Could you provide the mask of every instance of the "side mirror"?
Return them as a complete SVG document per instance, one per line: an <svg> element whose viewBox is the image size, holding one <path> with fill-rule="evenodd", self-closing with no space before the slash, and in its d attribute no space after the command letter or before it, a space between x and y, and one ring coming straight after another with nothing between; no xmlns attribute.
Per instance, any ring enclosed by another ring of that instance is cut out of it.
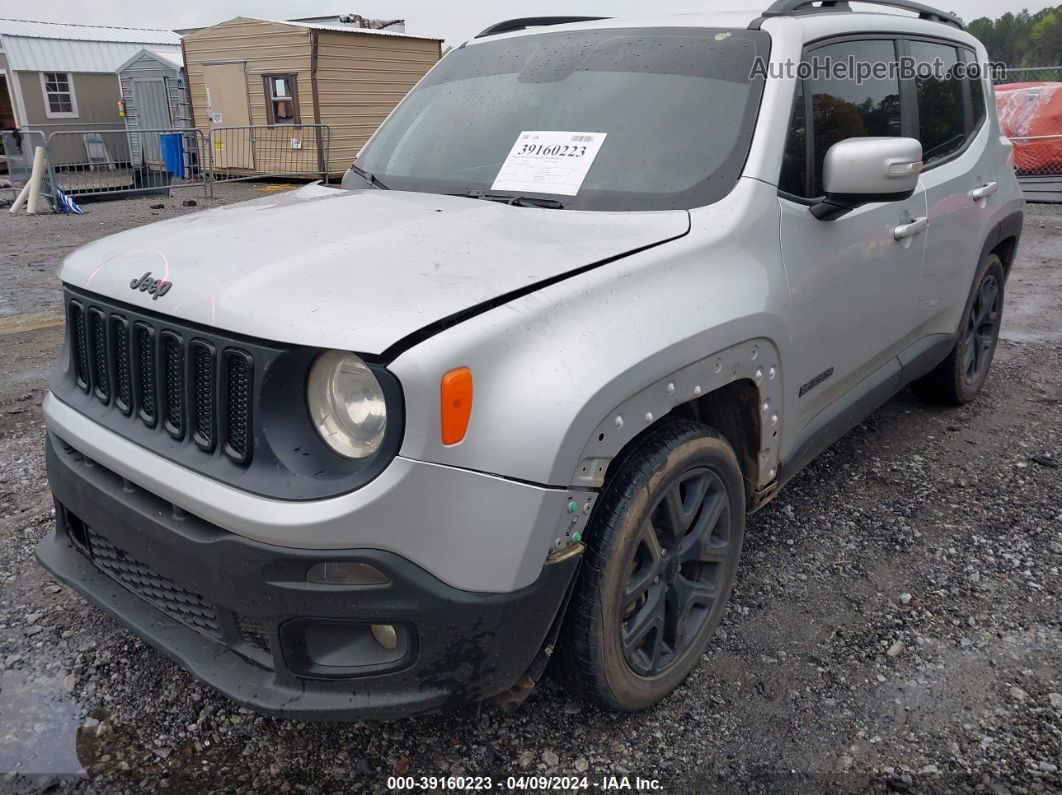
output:
<svg viewBox="0 0 1062 795"><path fill-rule="evenodd" d="M916 189L922 166L922 146L918 140L911 138L885 137L848 138L831 146L824 159L823 174L826 199L811 207L811 212L817 219L826 221L838 218L860 205L872 202L893 201L909 198Z"/></svg>

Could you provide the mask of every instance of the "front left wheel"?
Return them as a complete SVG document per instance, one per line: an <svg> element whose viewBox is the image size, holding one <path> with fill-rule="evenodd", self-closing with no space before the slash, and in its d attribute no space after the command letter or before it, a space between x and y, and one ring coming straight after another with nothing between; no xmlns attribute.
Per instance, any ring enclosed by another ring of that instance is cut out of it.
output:
<svg viewBox="0 0 1062 795"><path fill-rule="evenodd" d="M731 445L713 429L689 420L672 420L647 433L618 458L585 534L588 547L557 652L562 679L590 700L615 710L634 711L654 705L682 682L703 655L729 597L739 559L745 523L745 493L741 469Z"/></svg>

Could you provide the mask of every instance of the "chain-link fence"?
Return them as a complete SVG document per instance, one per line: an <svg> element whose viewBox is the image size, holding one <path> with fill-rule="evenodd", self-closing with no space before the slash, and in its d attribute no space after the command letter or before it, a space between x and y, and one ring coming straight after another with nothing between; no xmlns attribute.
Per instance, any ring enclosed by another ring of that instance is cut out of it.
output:
<svg viewBox="0 0 1062 795"><path fill-rule="evenodd" d="M47 139L49 177L52 186L73 197L94 196L129 192L168 195L171 188L200 186L209 195L209 168L202 158L206 148L200 130L157 129L153 130L95 130L85 129L51 132Z"/></svg>
<svg viewBox="0 0 1062 795"><path fill-rule="evenodd" d="M994 83L998 86L1018 83L1037 82L1062 82L1062 65L1058 66L1026 67L1007 68L1003 74L998 76Z"/></svg>
<svg viewBox="0 0 1062 795"><path fill-rule="evenodd" d="M1014 148L1014 160L1015 170L1025 198L1029 201L1050 202L1062 202L1062 134L1052 135L1017 137L1011 138Z"/></svg>
<svg viewBox="0 0 1062 795"><path fill-rule="evenodd" d="M271 177L320 178L327 181L330 140L330 128L326 125L308 124L269 126L261 125L210 129L207 142L211 159L211 178L216 181Z"/></svg>

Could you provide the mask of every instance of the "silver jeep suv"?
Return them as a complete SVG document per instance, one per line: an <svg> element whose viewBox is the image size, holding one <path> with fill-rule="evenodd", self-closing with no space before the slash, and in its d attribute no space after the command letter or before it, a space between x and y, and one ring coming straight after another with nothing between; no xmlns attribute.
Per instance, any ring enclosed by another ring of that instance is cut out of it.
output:
<svg viewBox="0 0 1062 795"><path fill-rule="evenodd" d="M69 331L45 404L49 474L58 526L37 551L51 572L214 687L243 704L278 715L339 719L404 716L486 698L510 707L525 698L550 663L572 688L620 711L647 708L674 689L701 659L731 591L748 513L762 506L812 458L908 383L928 401L956 405L973 399L985 383L999 332L1004 287L1022 227L1022 201L996 117L985 49L951 15L901 0L876 13L852 12L845 4L782 0L764 12L707 13L637 20L536 18L499 23L442 59L362 149L341 190L318 185L124 232L80 248L63 263Z"/></svg>

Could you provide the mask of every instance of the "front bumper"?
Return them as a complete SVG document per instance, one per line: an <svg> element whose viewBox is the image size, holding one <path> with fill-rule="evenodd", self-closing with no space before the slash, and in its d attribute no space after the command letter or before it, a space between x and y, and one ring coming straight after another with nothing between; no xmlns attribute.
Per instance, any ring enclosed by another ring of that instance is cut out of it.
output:
<svg viewBox="0 0 1062 795"><path fill-rule="evenodd" d="M223 530L130 483L49 433L46 448L49 479L57 505L57 528L38 545L37 557L53 574L211 686L243 705L274 715L324 720L388 719L444 709L506 692L528 669L554 625L578 563L578 555L545 565L535 583L512 593L474 593L453 588L400 555L380 550L308 550L267 545ZM308 627L327 627L361 637L370 624L391 624L406 634L398 658L364 668L330 667L308 659ZM387 575L389 583L378 587L307 584L306 573L316 562L365 562Z"/></svg>

